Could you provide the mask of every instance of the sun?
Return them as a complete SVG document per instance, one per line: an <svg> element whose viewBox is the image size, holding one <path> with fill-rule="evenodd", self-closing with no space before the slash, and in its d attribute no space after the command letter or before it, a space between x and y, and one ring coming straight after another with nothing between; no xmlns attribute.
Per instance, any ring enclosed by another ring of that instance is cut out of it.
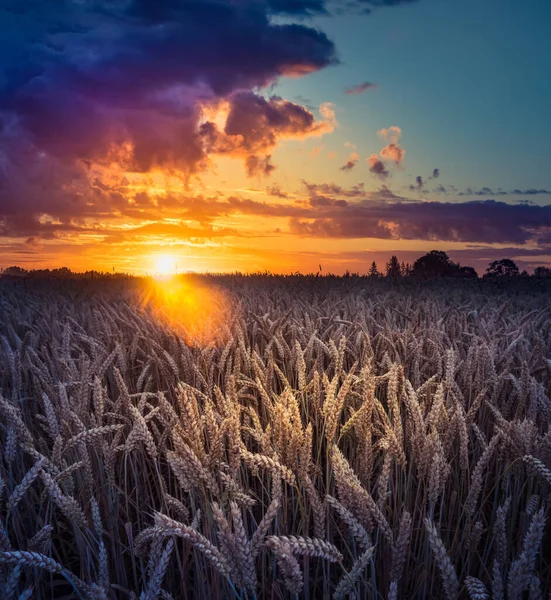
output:
<svg viewBox="0 0 551 600"><path fill-rule="evenodd" d="M176 258L172 256L168 255L160 255L156 257L155 265L156 263L156 273L159 275L170 275L175 274L177 266Z"/></svg>

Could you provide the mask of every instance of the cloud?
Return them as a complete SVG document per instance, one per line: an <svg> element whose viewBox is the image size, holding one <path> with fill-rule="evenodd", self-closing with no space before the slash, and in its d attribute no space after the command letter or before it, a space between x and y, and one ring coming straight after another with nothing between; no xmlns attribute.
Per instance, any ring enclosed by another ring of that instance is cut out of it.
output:
<svg viewBox="0 0 551 600"><path fill-rule="evenodd" d="M389 173L384 164L375 153L366 159L370 167L370 172L373 173L382 178L388 177Z"/></svg>
<svg viewBox="0 0 551 600"><path fill-rule="evenodd" d="M517 188L509 191L505 191L501 188L498 188L496 192L491 188L485 186L479 189L467 188L462 192L458 192L458 196L471 196L469 197L478 196L495 196L518 195L530 196L535 195L551 195L551 190L534 188L522 189Z"/></svg>
<svg viewBox="0 0 551 600"><path fill-rule="evenodd" d="M325 102L320 105L319 111L321 115L325 120L327 124L331 131L338 125L336 118L335 108L335 104L330 102Z"/></svg>
<svg viewBox="0 0 551 600"><path fill-rule="evenodd" d="M392 126L387 129L385 127L377 132L379 136L389 142L388 145L383 148L380 153L381 158L393 161L398 166L401 164L405 155L405 150L399 146L399 141L403 132L399 126Z"/></svg>
<svg viewBox="0 0 551 600"><path fill-rule="evenodd" d="M432 177L434 180L440 176L440 169L436 168L433 170Z"/></svg>
<svg viewBox="0 0 551 600"><path fill-rule="evenodd" d="M488 244L508 244L546 243L551 231L551 205L542 206L522 204L509 204L492 200L459 203L421 202L385 202L362 201L337 210L303 219L295 217L291 218L291 230L298 234L313 237L354 238L369 238L481 243Z"/></svg>
<svg viewBox="0 0 551 600"><path fill-rule="evenodd" d="M390 143L385 147L381 150L380 155L383 159L391 160L397 165L401 164L405 155L406 151L402 148L396 143Z"/></svg>
<svg viewBox="0 0 551 600"><path fill-rule="evenodd" d="M362 185L343 187L333 183L317 184L303 181L308 198L274 203L233 196L224 199L216 195L210 197L172 193L155 196L145 192L129 193L131 202L126 201L118 186L96 185L97 202L105 208L101 217L83 219L65 215L60 218L45 212L36 215L25 212L0 213L0 235L13 238L32 239L25 247L31 249L44 240L68 240L81 236L111 243L140 239L150 235L173 238L189 236L206 239L245 235L224 225L228 216L245 215L253 219L257 217L271 217L288 220L288 232L296 235L319 238L374 238L392 240L419 240L427 242L458 242L474 244L511 244L526 248L540 246L542 254L551 253L551 206L522 203L512 204L493 200L460 202L421 202L399 197L385 186L370 192ZM116 226L114 219L121 217L125 219L126 227Z"/></svg>
<svg viewBox="0 0 551 600"><path fill-rule="evenodd" d="M186 178L209 168L211 153L234 153L243 158L249 171L271 170L265 159L281 138L323 134L337 125L332 105L323 104L321 121L305 108L277 97L264 98L259 91L283 76L300 76L336 63L335 45L320 31L301 23L277 23L269 16L274 13L305 14L324 6L314 0L295 3L289 1L271 2L215 0L158 0L154 3L143 0L45 3L31 0L1 21L0 76L5 81L0 91L0 210L4 215L16 210L37 217L42 211L60 218L99 215L125 203L124 193L100 194L93 183L101 172L146 173L162 170ZM206 122L204 112L222 106L229 108L222 132ZM4 51L16 43L21 53Z"/></svg>
<svg viewBox="0 0 551 600"><path fill-rule="evenodd" d="M377 87L376 85L368 81L361 82L362 83L345 88L345 94L350 95L357 95L362 94L368 90L373 89Z"/></svg>
<svg viewBox="0 0 551 600"><path fill-rule="evenodd" d="M442 195L448 195L452 194L454 195L458 195L456 187L453 185L449 184L447 185L439 184L431 190L429 190L433 193Z"/></svg>
<svg viewBox="0 0 551 600"><path fill-rule="evenodd" d="M284 198L288 198L289 194L288 193L283 191L279 186L275 185L266 188L266 193L271 196L275 197Z"/></svg>
<svg viewBox="0 0 551 600"><path fill-rule="evenodd" d="M487 187L482 187L481 189L475 190L471 188L467 188L464 192L459 192L457 196L487 196L506 195L507 193L500 189L498 192L494 192L491 188Z"/></svg>
<svg viewBox="0 0 551 600"><path fill-rule="evenodd" d="M350 171L355 168L359 160L359 156L356 152L352 152L349 156L349 157L346 163L339 169L342 171Z"/></svg>
<svg viewBox="0 0 551 600"><path fill-rule="evenodd" d="M319 184L308 182L304 180L302 182L310 195L312 196L320 194L327 195L340 196L350 198L365 198L368 194L365 189L364 184L359 184L348 188L344 188L338 184L330 183L325 183Z"/></svg>
<svg viewBox="0 0 551 600"><path fill-rule="evenodd" d="M249 155L246 160L246 169L248 177L259 176L268 176L274 171L276 167L271 164L271 155L268 155L262 158L254 155Z"/></svg>
<svg viewBox="0 0 551 600"><path fill-rule="evenodd" d="M347 161L340 169L342 171L351 171L356 166L357 162L358 161L348 160Z"/></svg>
<svg viewBox="0 0 551 600"><path fill-rule="evenodd" d="M367 14L371 13L374 9L378 9L384 7L392 7L401 4L409 4L417 0L349 0L346 4L339 0L266 0L271 10L278 14L284 14L306 16L318 14L356 12Z"/></svg>
<svg viewBox="0 0 551 600"><path fill-rule="evenodd" d="M246 214L282 215L281 207L191 196L187 186L211 167L217 155L239 157L250 176L269 175L275 167L270 158L281 140L322 136L338 127L335 104L323 103L317 111L268 93L272 85L283 77L300 77L338 63L336 47L323 31L309 24L307 17L333 11L344 3L321 0L101 0L45 2L41 0L3 1L0 34L0 235L35 240L26 246L46 240L82 237L101 241L123 223L128 227L157 222L159 236L166 219L196 218L205 228L205 235L219 235L214 223L219 216L245 210ZM398 4L399 0L348 1L355 10ZM160 178L179 181L164 192L155 191ZM291 202L284 214L295 219L305 215ZM200 236L201 227L181 226L178 231ZM315 210L344 209L338 203Z"/></svg>
<svg viewBox="0 0 551 600"><path fill-rule="evenodd" d="M280 139L288 138L303 139L310 136L320 136L332 131L335 125L334 115L324 107L320 109L329 119L317 121L312 113L304 107L275 96L267 99L252 92L242 92L232 95L224 104L224 122L222 127L208 119L199 126L199 135L208 154L225 154L245 157L247 170L251 174L251 165L258 165L257 154L271 152L277 145Z"/></svg>
<svg viewBox="0 0 551 600"><path fill-rule="evenodd" d="M528 189L524 189L524 190L519 189L515 189L509 192L509 194L526 195L551 194L551 190L541 189L537 189L532 188Z"/></svg>
<svg viewBox="0 0 551 600"><path fill-rule="evenodd" d="M401 128L397 126L392 126L387 129L383 128L377 132L378 136L392 144L397 144L401 136L402 132Z"/></svg>

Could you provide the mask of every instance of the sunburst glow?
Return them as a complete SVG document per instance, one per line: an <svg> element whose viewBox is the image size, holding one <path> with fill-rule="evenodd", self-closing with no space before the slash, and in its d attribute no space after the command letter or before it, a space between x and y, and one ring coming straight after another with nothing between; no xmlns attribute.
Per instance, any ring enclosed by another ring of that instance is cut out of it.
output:
<svg viewBox="0 0 551 600"><path fill-rule="evenodd" d="M177 269L177 262L176 258L170 255L163 255L156 256L155 261L155 270L156 274L164 276L171 275L175 274Z"/></svg>

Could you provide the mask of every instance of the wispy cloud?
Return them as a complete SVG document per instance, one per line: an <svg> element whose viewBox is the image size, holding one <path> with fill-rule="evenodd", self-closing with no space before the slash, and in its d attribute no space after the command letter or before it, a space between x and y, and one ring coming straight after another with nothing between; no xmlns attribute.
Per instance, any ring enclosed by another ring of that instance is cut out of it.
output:
<svg viewBox="0 0 551 600"><path fill-rule="evenodd" d="M345 88L344 92L348 95L357 95L362 94L368 90L373 89L377 87L376 85L368 81L361 82L362 83Z"/></svg>
<svg viewBox="0 0 551 600"><path fill-rule="evenodd" d="M551 195L551 190L543 189L529 188L521 189L517 188L509 191L504 191L501 187L496 190L489 187L485 186L481 188L466 188L463 192L459 192L457 196L468 196L472 197L477 196L484 196L488 197L493 196L520 195L526 196L541 195Z"/></svg>

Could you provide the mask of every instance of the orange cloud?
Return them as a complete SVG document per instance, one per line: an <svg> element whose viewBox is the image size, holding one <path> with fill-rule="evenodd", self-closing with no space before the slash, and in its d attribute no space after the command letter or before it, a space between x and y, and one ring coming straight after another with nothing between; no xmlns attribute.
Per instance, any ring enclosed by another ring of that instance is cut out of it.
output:
<svg viewBox="0 0 551 600"><path fill-rule="evenodd" d="M199 129L199 134L207 153L231 155L245 158L248 175L254 175L261 171L268 173L274 168L266 161L262 167L260 156L268 157L281 139L303 139L313 136L320 136L332 132L337 125L334 109L332 103L322 103L319 110L322 120L317 120L307 108L276 96L267 99L252 92L242 92L232 96L219 110L209 113L217 120L204 120ZM204 114L209 115L208 109Z"/></svg>
<svg viewBox="0 0 551 600"><path fill-rule="evenodd" d="M396 143L390 143L385 147L381 150L380 154L382 158L394 161L396 165L400 165L405 155L405 150Z"/></svg>
<svg viewBox="0 0 551 600"><path fill-rule="evenodd" d="M401 136L402 132L401 128L397 126L392 126L388 128L383 128L377 132L380 137L386 140L390 143L396 144L399 140Z"/></svg>

